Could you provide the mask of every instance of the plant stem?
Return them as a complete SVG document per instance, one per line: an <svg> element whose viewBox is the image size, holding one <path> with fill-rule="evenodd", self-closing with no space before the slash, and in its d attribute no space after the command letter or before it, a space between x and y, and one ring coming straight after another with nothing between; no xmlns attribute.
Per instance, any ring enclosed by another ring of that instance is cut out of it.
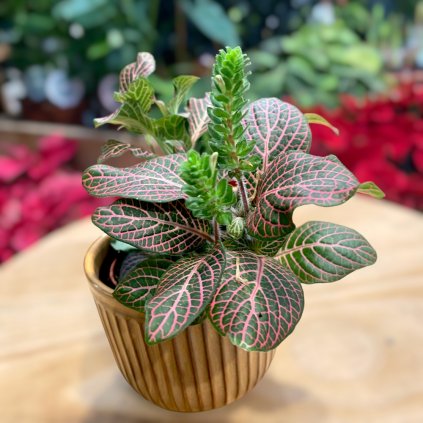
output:
<svg viewBox="0 0 423 423"><path fill-rule="evenodd" d="M220 232L219 225L215 217L213 220L213 226L215 241L216 245L220 240Z"/></svg>
<svg viewBox="0 0 423 423"><path fill-rule="evenodd" d="M245 216L248 214L249 208L248 198L246 192L246 190L244 182L241 175L238 177L237 178L238 186L242 202L244 208Z"/></svg>

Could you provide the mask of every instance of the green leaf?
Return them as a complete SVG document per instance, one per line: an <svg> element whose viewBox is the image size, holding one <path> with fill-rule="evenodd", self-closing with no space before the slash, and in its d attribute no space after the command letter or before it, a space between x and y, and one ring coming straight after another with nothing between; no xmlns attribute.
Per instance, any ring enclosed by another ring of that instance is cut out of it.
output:
<svg viewBox="0 0 423 423"><path fill-rule="evenodd" d="M255 141L254 153L260 156L263 162L262 169L265 170L270 162L275 159L280 155L294 150L298 150L308 152L311 146L311 132L305 116L294 106L275 98L265 98L252 102L244 119L243 124L246 129L245 135L248 141Z"/></svg>
<svg viewBox="0 0 423 423"><path fill-rule="evenodd" d="M113 295L120 303L139 312L144 312L145 302L155 291L160 279L167 269L174 263L172 260L161 258L150 258L141 262L122 279L114 290Z"/></svg>
<svg viewBox="0 0 423 423"><path fill-rule="evenodd" d="M326 119L319 115L315 113L307 113L303 116L305 116L309 124L319 124L325 126L329 128L337 135L339 135L339 130L327 121Z"/></svg>
<svg viewBox="0 0 423 423"><path fill-rule="evenodd" d="M233 46L240 45L241 41L239 37L235 26L226 14L224 9L218 2L211 0L197 0L193 1L189 0L181 0L180 3L185 13L195 26L208 38L219 43L224 46L228 45Z"/></svg>
<svg viewBox="0 0 423 423"><path fill-rule="evenodd" d="M126 91L123 93L119 93L119 98L124 102L128 102L132 104L137 104L144 113L149 111L154 100L154 90L148 80L142 77L138 77L138 78L129 84Z"/></svg>
<svg viewBox="0 0 423 423"><path fill-rule="evenodd" d="M186 200L187 207L193 212L194 216L205 219L211 219L216 218L218 223L226 225L231 222L232 215L228 208L236 203L237 199L232 187L228 183L226 179L222 179L218 182L217 159L217 152L210 155L207 153L200 154L195 150L190 150L187 157L187 161L182 164L180 168L180 176L186 182L182 190L188 197Z"/></svg>
<svg viewBox="0 0 423 423"><path fill-rule="evenodd" d="M170 267L160 280L155 295L149 299L146 305L146 340L150 345L174 337L197 319L203 312L211 300L219 284L225 265L225 251L219 247L210 253L199 256L183 258Z"/></svg>
<svg viewBox="0 0 423 423"><path fill-rule="evenodd" d="M227 336L233 344L249 351L267 351L276 347L293 331L302 314L304 303L303 291L300 283L291 272L280 265L276 260L258 256L251 252L227 252L227 264L217 291L210 305L209 312L209 317L212 323L219 333Z"/></svg>
<svg viewBox="0 0 423 423"><path fill-rule="evenodd" d="M56 18L65 20L66 21L76 21L85 15L98 14L101 9L107 8L107 0L92 0L88 2L83 0L63 0L50 4L53 6L52 13Z"/></svg>
<svg viewBox="0 0 423 423"><path fill-rule="evenodd" d="M168 104L169 111L173 114L177 114L180 106L185 99L188 93L191 88L199 79L199 78L195 76L186 75L182 75L173 79L173 83L175 92L173 97Z"/></svg>
<svg viewBox="0 0 423 423"><path fill-rule="evenodd" d="M150 257L146 253L139 250L132 246L128 246L134 249L128 251L121 263L119 270L118 281L120 281L128 275L130 271L131 271L138 265L143 261L147 260ZM113 240L111 242L120 242L122 245L121 241Z"/></svg>
<svg viewBox="0 0 423 423"><path fill-rule="evenodd" d="M181 201L158 204L142 202L128 199L129 200L118 200L110 206L97 208L93 214L92 219L93 223L111 237L132 245L145 252L172 255L178 255L196 250L204 245L205 241L215 241L209 236L210 228L209 222L203 220L195 219Z"/></svg>
<svg viewBox="0 0 423 423"><path fill-rule="evenodd" d="M316 283L333 282L339 280L355 270L371 265L376 261L376 253L364 237L354 230L343 226L331 223L311 221L295 229L286 239L279 257L281 264L289 268L303 283Z"/></svg>
<svg viewBox="0 0 423 423"><path fill-rule="evenodd" d="M244 134L245 130L242 124L242 120L244 116L244 109L248 102L244 96L250 86L248 78L249 73L246 69L250 64L248 56L242 52L240 47L232 48L228 47L219 51L213 67L212 88L210 95L212 106L207 111L211 121L208 126L209 144L210 148L214 153L218 153L219 168L232 172L238 179L246 172L254 171L258 164L257 160L248 157L254 147L254 143L246 141Z"/></svg>
<svg viewBox="0 0 423 423"><path fill-rule="evenodd" d="M150 159L156 157L155 154L137 147L133 146L130 144L121 142L117 140L108 140L103 146L101 150L101 154L96 162L100 164L108 159L122 156L126 152L131 152L135 157L145 159Z"/></svg>
<svg viewBox="0 0 423 423"><path fill-rule="evenodd" d="M138 103L132 104L128 102L124 104L118 109L110 115L100 118L94 119L94 126L97 128L105 124L119 125L126 128L127 130L136 134L142 134L155 135L155 123L153 119L148 116Z"/></svg>
<svg viewBox="0 0 423 423"><path fill-rule="evenodd" d="M335 156L319 157L301 152L290 152L275 159L265 172L259 185L255 202L258 206L247 218L247 229L251 236L268 241L280 239L294 229L292 218L293 211L301 205L312 204L324 207L329 207L342 204L354 195L357 190L359 183L355 177Z"/></svg>
<svg viewBox="0 0 423 423"><path fill-rule="evenodd" d="M131 198L141 200L162 203L187 197L182 193L183 182L179 175L179 168L186 158L186 154L174 154L155 158L135 166L124 168L119 168L106 165L95 165L88 168L82 175L82 182L84 187L91 196L102 197L119 196L125 198Z"/></svg>
<svg viewBox="0 0 423 423"><path fill-rule="evenodd" d="M385 197L385 193L373 182L369 181L360 184L357 191L360 193L365 194L378 199L382 199Z"/></svg>
<svg viewBox="0 0 423 423"><path fill-rule="evenodd" d="M181 140L187 149L190 145L190 139L187 126L188 126L186 117L179 115L168 115L156 120L154 130L154 135L156 139L164 140Z"/></svg>
<svg viewBox="0 0 423 423"><path fill-rule="evenodd" d="M154 91L151 85L145 78L140 77L128 85L128 89L124 92L117 94L117 100L123 105L113 113L105 117L94 119L95 128L101 126L107 123L108 124L122 125L132 132L143 134L154 134L154 120L147 115L154 100Z"/></svg>

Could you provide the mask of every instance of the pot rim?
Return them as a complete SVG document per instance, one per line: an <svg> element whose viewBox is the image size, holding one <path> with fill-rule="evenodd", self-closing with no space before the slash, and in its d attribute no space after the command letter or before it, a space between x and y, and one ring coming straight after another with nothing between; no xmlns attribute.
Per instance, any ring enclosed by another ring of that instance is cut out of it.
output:
<svg viewBox="0 0 423 423"><path fill-rule="evenodd" d="M99 277L99 273L100 267L106 255L111 239L108 235L102 235L91 244L86 253L84 260L84 270L89 283L92 288L96 290L109 297L113 298L113 289L109 287L101 281Z"/></svg>

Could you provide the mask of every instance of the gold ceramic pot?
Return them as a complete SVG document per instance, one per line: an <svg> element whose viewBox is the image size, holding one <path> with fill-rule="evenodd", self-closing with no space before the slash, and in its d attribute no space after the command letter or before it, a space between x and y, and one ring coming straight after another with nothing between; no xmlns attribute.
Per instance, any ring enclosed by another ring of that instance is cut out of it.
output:
<svg viewBox="0 0 423 423"><path fill-rule="evenodd" d="M242 397L257 384L267 370L274 356L275 351L265 352L248 352L232 345L228 339L219 335L208 321L190 327L171 340L151 346L147 345L144 339L144 315L128 308L119 303L112 295L113 290L99 280L99 270L109 248L110 238L105 236L96 241L89 249L86 255L84 265L86 275L105 331L119 369L129 384L146 399L165 409L183 412L191 412L204 411L224 406Z"/></svg>

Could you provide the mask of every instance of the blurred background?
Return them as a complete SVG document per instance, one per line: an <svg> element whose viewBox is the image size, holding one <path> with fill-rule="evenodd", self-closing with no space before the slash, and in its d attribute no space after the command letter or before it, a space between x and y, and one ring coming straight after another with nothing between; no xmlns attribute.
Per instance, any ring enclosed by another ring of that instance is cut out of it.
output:
<svg viewBox="0 0 423 423"><path fill-rule="evenodd" d="M192 92L197 97L209 90L209 77L215 53L224 45L241 45L251 58L253 74L250 99L271 96L287 99L305 111L320 113L341 131L339 138L324 127L313 127L314 143L312 152L319 155L336 154L362 181L373 180L387 193L387 199L421 211L423 207L423 1L413 0L222 0L89 0L1 0L0 8L0 264L32 244L54 229L92 212L102 201L87 196L80 184L80 171L96 161L103 141L117 136L112 130L92 130L93 117L103 116L117 108L113 98L121 68L135 60L138 51L148 51L154 54L159 67L151 79L160 96L169 97L172 92L171 78L178 74L194 74L202 77ZM120 134L119 139L123 140L131 135Z"/></svg>

